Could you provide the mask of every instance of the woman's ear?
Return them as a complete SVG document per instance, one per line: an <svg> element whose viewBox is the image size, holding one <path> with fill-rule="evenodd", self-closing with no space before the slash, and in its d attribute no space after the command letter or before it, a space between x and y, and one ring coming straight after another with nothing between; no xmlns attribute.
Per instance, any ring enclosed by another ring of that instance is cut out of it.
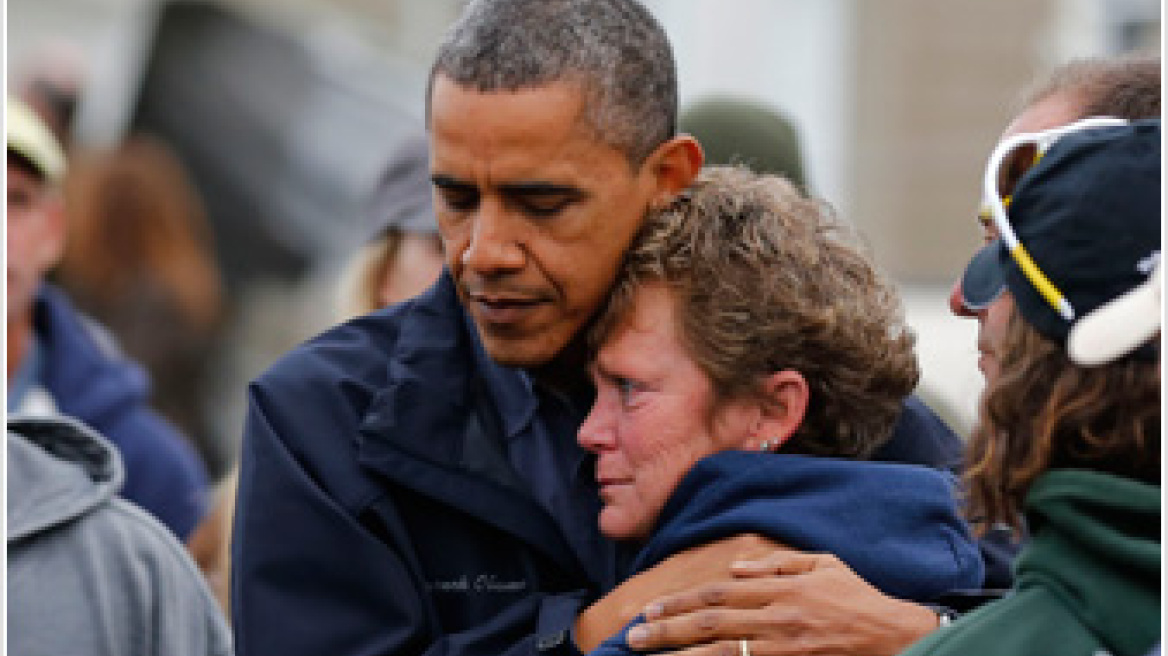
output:
<svg viewBox="0 0 1168 656"><path fill-rule="evenodd" d="M800 372L790 370L783 370L767 376L762 385L762 402L755 432L759 450L770 451L776 450L789 439L801 425L806 413L810 396L809 386Z"/></svg>

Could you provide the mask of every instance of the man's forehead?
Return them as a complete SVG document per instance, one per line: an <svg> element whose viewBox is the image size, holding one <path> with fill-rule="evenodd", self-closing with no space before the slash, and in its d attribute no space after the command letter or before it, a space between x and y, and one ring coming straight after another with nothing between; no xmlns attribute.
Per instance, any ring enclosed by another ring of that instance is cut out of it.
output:
<svg viewBox="0 0 1168 656"><path fill-rule="evenodd" d="M444 120L476 130L485 127L523 127L511 124L503 118L519 114L539 123L552 122L573 126L584 116L587 97L582 86L570 80L560 80L512 89L481 89L472 85L465 85L443 75L437 75L431 90L428 122L433 126L434 122Z"/></svg>
<svg viewBox="0 0 1168 656"><path fill-rule="evenodd" d="M582 183L595 175L613 175L616 165L628 170L627 159L622 151L603 141L582 120L580 97L569 87L543 87L512 92L480 92L463 88L436 91L430 130L430 151L432 172L462 179L474 178L479 181L566 184Z"/></svg>
<svg viewBox="0 0 1168 656"><path fill-rule="evenodd" d="M1003 138L1019 134L1037 132L1063 126L1082 118L1082 101L1075 92L1063 91L1042 98L1022 110L1009 125L1004 133Z"/></svg>

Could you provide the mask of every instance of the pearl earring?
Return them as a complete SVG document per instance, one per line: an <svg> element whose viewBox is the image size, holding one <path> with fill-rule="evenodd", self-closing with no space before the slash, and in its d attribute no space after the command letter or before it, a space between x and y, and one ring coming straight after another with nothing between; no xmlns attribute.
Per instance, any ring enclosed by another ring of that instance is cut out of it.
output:
<svg viewBox="0 0 1168 656"><path fill-rule="evenodd" d="M777 440L772 439L768 439L763 441L759 447L759 451L763 452L767 452L772 451L777 444Z"/></svg>

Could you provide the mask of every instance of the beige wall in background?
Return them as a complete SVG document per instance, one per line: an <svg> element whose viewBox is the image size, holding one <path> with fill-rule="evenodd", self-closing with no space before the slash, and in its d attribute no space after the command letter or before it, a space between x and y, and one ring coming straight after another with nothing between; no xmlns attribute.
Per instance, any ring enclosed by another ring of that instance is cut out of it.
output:
<svg viewBox="0 0 1168 656"><path fill-rule="evenodd" d="M968 253L980 238L975 217L983 161L1014 110L1018 94L1043 68L1040 45L1054 3L1046 1L982 0L975 2L938 2L934 0L886 0L857 3L854 135L852 168L854 217L882 264L900 280L925 282L952 281L962 262L954 253Z"/></svg>

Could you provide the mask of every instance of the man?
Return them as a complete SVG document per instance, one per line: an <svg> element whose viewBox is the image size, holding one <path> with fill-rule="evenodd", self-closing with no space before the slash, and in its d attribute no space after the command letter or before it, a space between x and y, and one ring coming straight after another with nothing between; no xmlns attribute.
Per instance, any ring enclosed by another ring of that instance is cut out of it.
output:
<svg viewBox="0 0 1168 656"><path fill-rule="evenodd" d="M118 355L107 334L75 310L60 291L44 283L44 279L61 255L66 237L66 224L59 186L65 173L65 156L49 130L26 105L9 99L7 107L7 409L10 415L68 415L81 420L114 443L125 463L126 475L122 496L146 509L184 541L191 537L203 517L207 484L201 463L187 442L147 405L148 383L141 369Z"/></svg>
<svg viewBox="0 0 1168 656"><path fill-rule="evenodd" d="M693 180L703 159L693 138L676 134L677 94L672 53L662 28L636 0L497 0L472 3L443 42L431 74L427 110L438 223L444 241L447 271L424 296L331 330L285 357L253 385L242 459L233 551L232 608L239 654L486 654L577 653L572 629L578 622L614 632L656 595L711 578L727 578L730 559L771 551L758 541L738 540L674 560L639 576L597 601L621 579L628 555L603 539L596 528L598 501L592 461L573 439L593 396L584 365L583 331L606 297L625 250L650 207L667 203ZM892 451L941 465L959 448L955 437L913 400Z"/></svg>
<svg viewBox="0 0 1168 656"><path fill-rule="evenodd" d="M898 612L904 603L881 595L832 557L816 556L776 556L739 564L735 572L741 579L730 585L707 586L654 602L649 608L650 620L639 634L630 636L630 642L642 650L659 649L703 639L712 645L741 633L744 628L729 621L725 609L710 609L710 605L755 610L754 630L784 637L776 641L761 640L765 653L792 654L824 652L857 653L856 644L862 641L873 654L895 654L938 626L938 619ZM1066 64L1024 96L1023 108L1004 132L1003 138L1065 125L1085 117L1103 115L1132 119L1159 117L1161 109L1161 66L1159 57L1136 55L1121 58L1083 60ZM1005 303L993 303L976 310L967 307L961 299L958 283L950 297L950 308L957 315L979 320L978 345L983 354L980 366L987 381L997 376L998 362L991 346L995 335L1005 329ZM939 607L941 626L949 623L956 615L951 609ZM987 243L997 238L996 228L982 218Z"/></svg>
<svg viewBox="0 0 1168 656"><path fill-rule="evenodd" d="M171 532L139 508L115 496L125 474L119 455L110 443L76 420L62 417L10 419L7 442L7 596L7 652L14 655L84 653L99 656L228 656L231 652L230 631L199 570Z"/></svg>

